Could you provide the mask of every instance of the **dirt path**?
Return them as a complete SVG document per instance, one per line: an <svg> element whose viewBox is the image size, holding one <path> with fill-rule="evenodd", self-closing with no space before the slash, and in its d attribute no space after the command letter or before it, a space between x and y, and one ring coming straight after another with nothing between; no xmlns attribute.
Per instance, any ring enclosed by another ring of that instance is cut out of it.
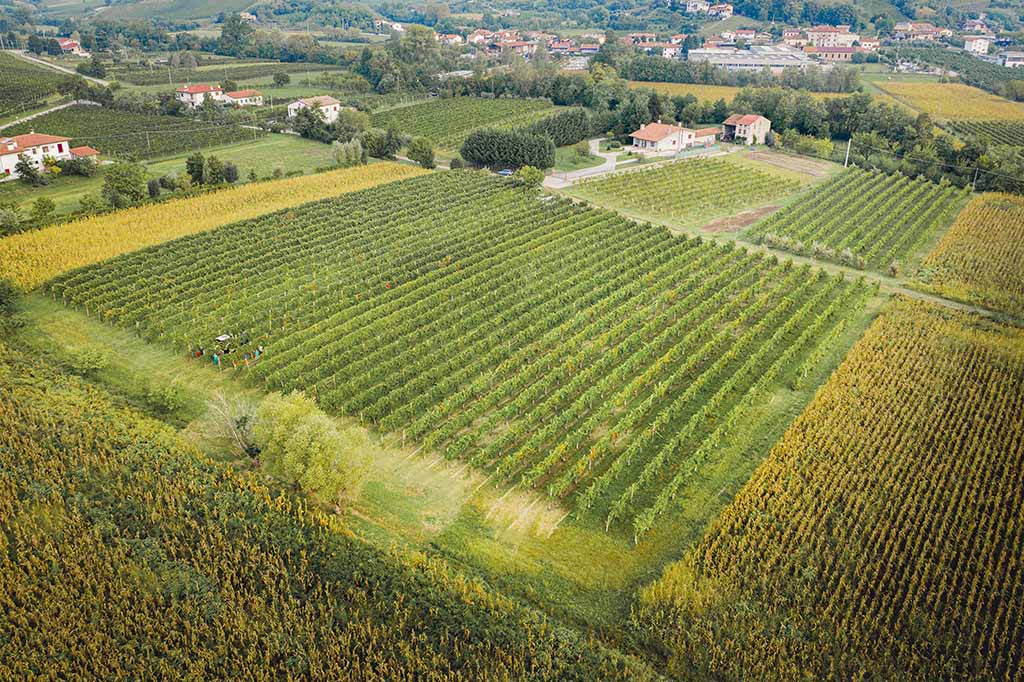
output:
<svg viewBox="0 0 1024 682"><path fill-rule="evenodd" d="M11 50L10 52L20 58L38 65L67 74L80 76L87 80L102 86L109 86L109 81L102 79L83 75L71 69L61 66L53 64L45 60L34 57L21 50Z"/></svg>
<svg viewBox="0 0 1024 682"><path fill-rule="evenodd" d="M98 102L94 102L89 100L76 100L46 109L10 122L0 125L0 130L33 120L38 117L76 105L102 106Z"/></svg>

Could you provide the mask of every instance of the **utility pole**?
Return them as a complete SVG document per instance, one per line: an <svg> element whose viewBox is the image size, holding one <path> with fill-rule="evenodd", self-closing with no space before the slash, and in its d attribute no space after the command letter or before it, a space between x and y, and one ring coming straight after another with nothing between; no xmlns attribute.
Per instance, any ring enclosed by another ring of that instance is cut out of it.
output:
<svg viewBox="0 0 1024 682"><path fill-rule="evenodd" d="M979 172L980 169L976 167L974 176L972 182L972 191L976 191L976 182Z"/></svg>
<svg viewBox="0 0 1024 682"><path fill-rule="evenodd" d="M849 158L852 142L852 136L848 141L848 143L844 161L844 167L848 167Z"/></svg>

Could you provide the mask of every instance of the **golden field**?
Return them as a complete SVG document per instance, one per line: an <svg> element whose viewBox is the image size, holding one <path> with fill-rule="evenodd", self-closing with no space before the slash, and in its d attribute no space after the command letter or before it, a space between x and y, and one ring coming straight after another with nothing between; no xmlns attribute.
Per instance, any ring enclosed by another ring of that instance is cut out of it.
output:
<svg viewBox="0 0 1024 682"><path fill-rule="evenodd" d="M735 86L729 86L664 82L652 82L628 81L630 88L649 88L672 96L692 94L700 100L716 101L721 98L729 102L743 89ZM823 100L835 97L844 96L848 93L822 93L810 92L809 95L818 100Z"/></svg>
<svg viewBox="0 0 1024 682"><path fill-rule="evenodd" d="M879 81L874 85L916 110L927 113L937 119L956 120L978 119L985 120L1024 120L1024 104L1016 103L967 85L956 83L944 83L928 82L924 83Z"/></svg>
<svg viewBox="0 0 1024 682"><path fill-rule="evenodd" d="M63 272L181 237L304 203L362 189L428 172L418 168L395 163L383 162L313 175L244 185L197 196L141 206L10 236L0 239L0 278L9 278L24 289L31 289Z"/></svg>

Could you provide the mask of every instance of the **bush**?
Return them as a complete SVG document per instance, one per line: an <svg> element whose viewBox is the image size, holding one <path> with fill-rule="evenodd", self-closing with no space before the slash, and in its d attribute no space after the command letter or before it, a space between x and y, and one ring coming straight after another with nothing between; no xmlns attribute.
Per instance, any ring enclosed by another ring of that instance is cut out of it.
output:
<svg viewBox="0 0 1024 682"><path fill-rule="evenodd" d="M94 175L96 171L97 165L93 160L86 158L73 158L58 161L57 165L63 173L68 174L79 175L85 177L90 177Z"/></svg>
<svg viewBox="0 0 1024 682"><path fill-rule="evenodd" d="M449 164L450 169L461 169L465 167L465 163L461 157L457 156L452 158Z"/></svg>
<svg viewBox="0 0 1024 682"><path fill-rule="evenodd" d="M146 180L146 172L141 165L132 163L122 162L110 166L105 173L103 186L101 192L104 199L111 207L122 208L136 203L144 199L147 193Z"/></svg>
<svg viewBox="0 0 1024 682"><path fill-rule="evenodd" d="M232 162L225 162L223 175L226 182L233 184L239 179L239 171L237 166Z"/></svg>
<svg viewBox="0 0 1024 682"><path fill-rule="evenodd" d="M539 187L543 182L545 174L540 170L531 166L523 166L516 171L513 177L517 184L529 187Z"/></svg>
<svg viewBox="0 0 1024 682"><path fill-rule="evenodd" d="M210 156L206 161L204 172L204 183L212 185L216 185L224 183L226 179L225 166L223 162L216 156Z"/></svg>
<svg viewBox="0 0 1024 682"><path fill-rule="evenodd" d="M147 187L148 193L150 198L156 198L160 196L161 190L161 184L159 179L154 178L147 181Z"/></svg>
<svg viewBox="0 0 1024 682"><path fill-rule="evenodd" d="M432 143L426 137L415 137L409 144L407 150L408 157L413 161L417 162L423 168L431 169L435 167L435 153Z"/></svg>
<svg viewBox="0 0 1024 682"><path fill-rule="evenodd" d="M109 365L109 357L103 352L99 350L91 348L84 348L72 353L68 359L68 365L75 374L85 377L90 376L105 368Z"/></svg>
<svg viewBox="0 0 1024 682"><path fill-rule="evenodd" d="M179 390L172 385L163 384L165 385L158 385L150 386L146 394L146 401L153 408L163 414L170 414L180 409L184 406L185 402Z"/></svg>
<svg viewBox="0 0 1024 682"><path fill-rule="evenodd" d="M501 168L517 168L528 165L541 169L554 167L555 153L555 145L550 137L520 130L481 129L470 134L462 146L461 155L467 162L478 167Z"/></svg>
<svg viewBox="0 0 1024 682"><path fill-rule="evenodd" d="M336 165L343 167L350 167L358 165L365 162L364 155L364 150L360 141L356 138L348 142L334 142L332 146L332 156Z"/></svg>
<svg viewBox="0 0 1024 682"><path fill-rule="evenodd" d="M40 197L33 202L29 218L33 226L40 227L46 225L54 221L56 206L52 199L44 197Z"/></svg>

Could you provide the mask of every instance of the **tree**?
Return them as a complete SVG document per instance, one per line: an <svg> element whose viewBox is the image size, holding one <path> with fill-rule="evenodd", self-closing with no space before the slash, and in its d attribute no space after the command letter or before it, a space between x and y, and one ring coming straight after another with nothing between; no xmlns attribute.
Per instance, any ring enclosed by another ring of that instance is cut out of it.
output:
<svg viewBox="0 0 1024 682"><path fill-rule="evenodd" d="M461 148L461 156L468 163L478 167L501 168L517 168L527 165L542 169L551 168L554 164L555 146L550 137L521 130L503 130L484 128L472 132L466 139Z"/></svg>
<svg viewBox="0 0 1024 682"><path fill-rule="evenodd" d="M542 170L527 165L520 168L514 173L513 177L517 184L529 187L539 187L543 182L545 174Z"/></svg>
<svg viewBox="0 0 1024 682"><path fill-rule="evenodd" d="M287 395L272 393L264 398L257 409L253 433L255 441L260 450L260 459L267 472L289 484L311 492L324 502L338 505L357 494L365 475L367 464L365 456L361 451L366 447L365 439L355 428L342 430L303 393L297 391Z"/></svg>
<svg viewBox="0 0 1024 682"><path fill-rule="evenodd" d="M430 169L435 167L435 153L432 143L426 137L416 137L408 144L407 151L408 156L411 160L416 162L424 168Z"/></svg>
<svg viewBox="0 0 1024 682"><path fill-rule="evenodd" d="M237 166L232 162L224 162L224 180L229 183L234 184L239 178L240 174Z"/></svg>
<svg viewBox="0 0 1024 682"><path fill-rule="evenodd" d="M35 186L45 184L45 180L37 167L27 158L23 156L21 156L15 166L15 172L20 180L27 184Z"/></svg>
<svg viewBox="0 0 1024 682"><path fill-rule="evenodd" d="M249 42L250 38L254 32L254 28L246 22L242 20L240 14L234 13L226 16L222 25L221 35L218 41L218 51L224 54L238 56Z"/></svg>
<svg viewBox="0 0 1024 682"><path fill-rule="evenodd" d="M45 48L46 53L51 56L60 56L64 53L60 45L56 39L52 38L46 41Z"/></svg>
<svg viewBox="0 0 1024 682"><path fill-rule="evenodd" d="M186 172L194 184L201 184L204 182L205 164L205 157L198 151L186 159Z"/></svg>
<svg viewBox="0 0 1024 682"><path fill-rule="evenodd" d="M118 162L109 167L106 171L101 193L106 202L113 208L122 208L134 204L144 199L147 195L146 171L140 164L126 162Z"/></svg>
<svg viewBox="0 0 1024 682"><path fill-rule="evenodd" d="M229 79L225 79L221 85L225 92L233 92L239 90L237 83L233 80Z"/></svg>
<svg viewBox="0 0 1024 682"><path fill-rule="evenodd" d="M290 83L291 79L289 74L283 71L278 71L273 74L273 82L276 87L282 87Z"/></svg>
<svg viewBox="0 0 1024 682"><path fill-rule="evenodd" d="M101 197L95 194L87 194L82 196L79 202L79 207L78 212L84 215L96 215L104 210L104 203Z"/></svg>
<svg viewBox="0 0 1024 682"><path fill-rule="evenodd" d="M0 201L0 235L12 234L20 231L22 220L21 210L15 201L7 201Z"/></svg>
<svg viewBox="0 0 1024 682"><path fill-rule="evenodd" d="M346 142L334 141L332 148L332 154L335 164L341 167L351 167L365 162L363 158L364 152L360 140L357 138Z"/></svg>
<svg viewBox="0 0 1024 682"><path fill-rule="evenodd" d="M372 128L365 131L362 136L362 144L368 155L372 157L386 159L394 158L395 153L401 148L401 141L397 134L394 130L385 131L377 128Z"/></svg>
<svg viewBox="0 0 1024 682"><path fill-rule="evenodd" d="M224 183L226 180L225 165L217 156L211 156L207 158L204 173L204 180L206 184L215 185Z"/></svg>
<svg viewBox="0 0 1024 682"><path fill-rule="evenodd" d="M42 54L46 51L47 41L37 35L34 34L28 37L27 50L31 53L38 55Z"/></svg>
<svg viewBox="0 0 1024 682"><path fill-rule="evenodd" d="M40 197L33 202L30 213L29 219L34 226L41 227L53 222L56 210L56 206L52 199Z"/></svg>
<svg viewBox="0 0 1024 682"><path fill-rule="evenodd" d="M150 198L156 198L160 196L161 190L161 184L159 179L155 178L150 178L147 183L147 188L148 194Z"/></svg>
<svg viewBox="0 0 1024 682"><path fill-rule="evenodd" d="M94 54L89 62L80 63L76 68L77 72L84 75L102 79L106 76L106 68L97 54Z"/></svg>

